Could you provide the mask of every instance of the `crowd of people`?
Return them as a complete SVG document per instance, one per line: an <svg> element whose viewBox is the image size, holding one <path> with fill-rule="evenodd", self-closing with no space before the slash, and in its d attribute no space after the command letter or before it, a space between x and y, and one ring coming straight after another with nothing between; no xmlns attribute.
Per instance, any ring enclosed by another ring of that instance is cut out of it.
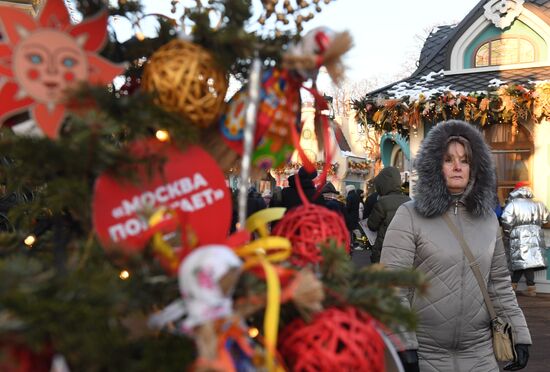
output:
<svg viewBox="0 0 550 372"><path fill-rule="evenodd" d="M309 172L303 166L297 173L289 176L287 180L289 186L282 188L278 185L272 190L267 189L260 193L254 185L249 188L247 198L247 216L265 208L283 207L288 211L303 204L299 195L296 182L298 178L305 196L311 203L325 207L340 214L344 220L353 242L355 237L362 234L358 222L367 219L373 214L372 223L369 221L369 228L378 233L379 238L375 246L368 247L373 251L371 258L372 262L378 262L385 230L399 205L408 200L408 182L402 184L399 170L394 167L385 167L371 183L370 191L365 198L364 191L351 184L346 185L344 193L339 192L331 181L327 182L321 186L315 186L314 181L318 176L317 171ZM238 217L237 208L238 193L235 189L233 193L233 219L231 232L235 232ZM317 196L317 187L322 189ZM363 249L359 246L355 246L356 249Z"/></svg>
<svg viewBox="0 0 550 372"><path fill-rule="evenodd" d="M402 344L399 354L406 372L455 370L482 371L499 371L493 350L490 315L482 287L467 256L469 250L482 277L491 302L498 316L513 326L516 358L505 366L504 370L518 370L527 366L531 337L523 314L516 299L520 278L525 277L528 296L536 296L534 271L546 268L543 228L550 228L548 208L535 199L527 181L518 182L503 206L498 202L496 180L491 153L481 133L472 125L456 120L443 123L433 128L424 140L417 155L415 166L418 174L413 201L409 196L409 183L402 183L399 169L387 166L370 182L367 196L353 184L347 184L343 194L330 182L315 186L316 172L308 172L303 168L288 178L288 186L261 194L254 188L249 189L247 214L268 207L283 207L289 210L302 204L297 187L298 180L308 201L339 213L345 221L353 242L362 222L377 235L375 241L368 245L371 263L380 263L388 270L413 269L423 273L429 285L427 294L420 296L408 288L402 288L399 295L404 306L414 309L418 318L418 328L413 332L404 329L398 336Z"/></svg>

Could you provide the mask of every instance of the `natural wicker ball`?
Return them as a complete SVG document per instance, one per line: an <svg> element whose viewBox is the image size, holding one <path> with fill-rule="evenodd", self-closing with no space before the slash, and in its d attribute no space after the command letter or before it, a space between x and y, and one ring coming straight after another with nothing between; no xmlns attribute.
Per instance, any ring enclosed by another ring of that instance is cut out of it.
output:
<svg viewBox="0 0 550 372"><path fill-rule="evenodd" d="M349 251L350 241L350 237L343 218L338 213L321 206L311 204L307 204L295 208L291 210L278 222L273 230L273 235L285 237L291 241L292 245L292 254L290 260L294 265L300 266L304 266L308 264L316 264L322 261L322 256L318 245L332 239Z"/></svg>
<svg viewBox="0 0 550 372"><path fill-rule="evenodd" d="M385 371L384 358L384 342L377 329L376 324L369 315L353 307L341 308L329 308L317 314L311 323L307 323L299 317L284 328L279 336L279 344L278 349L290 370L298 372L323 371L348 371L381 372Z"/></svg>
<svg viewBox="0 0 550 372"><path fill-rule="evenodd" d="M224 100L228 85L225 72L217 67L213 57L208 51L197 45L187 41L176 39L159 48L150 58L145 68L142 78L142 85L145 90L157 95L157 103L168 111L180 113L190 120L196 125L202 127L207 127L214 123L223 110Z"/></svg>

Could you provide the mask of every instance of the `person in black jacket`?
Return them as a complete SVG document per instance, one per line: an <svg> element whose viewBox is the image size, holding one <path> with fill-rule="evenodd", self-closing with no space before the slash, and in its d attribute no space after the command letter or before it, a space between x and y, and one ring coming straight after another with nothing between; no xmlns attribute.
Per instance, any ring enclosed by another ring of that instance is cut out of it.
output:
<svg viewBox="0 0 550 372"><path fill-rule="evenodd" d="M282 189L280 186L276 186L273 191L271 200L269 206L271 208L281 207L282 205Z"/></svg>
<svg viewBox="0 0 550 372"><path fill-rule="evenodd" d="M366 199L365 203L365 207L363 213L363 219L369 218L370 215L379 197L378 193L374 190Z"/></svg>
<svg viewBox="0 0 550 372"><path fill-rule="evenodd" d="M314 201L313 198L316 192L316 189L313 183L313 179L317 178L317 170L309 173L302 166L298 172L299 180L305 195L309 201L320 205L324 205L324 199L319 195ZM303 204L299 196L296 184L295 174L288 177L289 186L284 188L282 191L282 207L287 208L287 213L290 209Z"/></svg>
<svg viewBox="0 0 550 372"><path fill-rule="evenodd" d="M256 212L261 210L267 208L267 206L261 194L257 190L253 185L249 189L247 199L247 217L248 217Z"/></svg>
<svg viewBox="0 0 550 372"><path fill-rule="evenodd" d="M359 220L359 211L360 199L359 195L356 190L354 185L347 185L346 188L347 195L346 196L346 213L347 217L346 224L348 229L350 233L355 229L360 229L358 224Z"/></svg>
<svg viewBox="0 0 550 372"><path fill-rule="evenodd" d="M363 213L363 219L367 219L370 215L375 204L378 199L379 196L375 189L374 185L374 181L373 179L368 182L367 191L368 194L365 200L365 207Z"/></svg>
<svg viewBox="0 0 550 372"><path fill-rule="evenodd" d="M331 182L327 182L322 189L321 194L324 199L325 207L338 213L344 218L346 214L345 206L343 202L339 200L339 193Z"/></svg>
<svg viewBox="0 0 550 372"><path fill-rule="evenodd" d="M375 263L379 262L383 243L386 231L398 208L402 204L410 200L409 196L403 194L401 190L401 179L399 170L394 167L386 167L375 177L374 182L377 193L380 195L369 216L367 224L369 229L377 232L377 237L375 243L372 248L371 262Z"/></svg>

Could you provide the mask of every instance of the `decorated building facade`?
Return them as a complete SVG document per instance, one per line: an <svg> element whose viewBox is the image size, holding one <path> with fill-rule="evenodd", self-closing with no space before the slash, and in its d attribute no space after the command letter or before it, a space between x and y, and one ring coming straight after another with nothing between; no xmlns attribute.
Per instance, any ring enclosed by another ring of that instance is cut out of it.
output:
<svg viewBox="0 0 550 372"><path fill-rule="evenodd" d="M417 70L409 77L372 92L354 103L359 122L385 134L381 137L400 139L391 145L382 140L380 144L382 153L399 150L409 154L409 166L412 173L410 194L414 195L414 170L411 165L422 141L428 131L438 122L451 119L465 120L481 128L492 151L496 167L499 200L502 204L517 181L528 181L538 199L550 205L550 97L550 0L484 0L479 2L461 22L455 25L436 27L429 35L421 51ZM538 279L546 281L545 290L550 291L550 272L541 273Z"/></svg>
<svg viewBox="0 0 550 372"><path fill-rule="evenodd" d="M343 115L334 117L331 112L326 114L330 116L330 141L333 145L332 157L329 161L331 165L329 169L327 180L333 183L337 190L344 194L345 185L355 185L356 189L366 190L368 180L373 176L373 160L369 157L365 131L355 122L354 111L347 110ZM315 109L311 103L307 102L303 104L301 113L302 125L300 144L309 159L315 162L320 173L326 161L326 156L319 146L314 127L315 115ZM301 166L297 151L292 157L290 162L283 167L271 170L271 174L275 179L277 186L285 186L288 176L294 174Z"/></svg>

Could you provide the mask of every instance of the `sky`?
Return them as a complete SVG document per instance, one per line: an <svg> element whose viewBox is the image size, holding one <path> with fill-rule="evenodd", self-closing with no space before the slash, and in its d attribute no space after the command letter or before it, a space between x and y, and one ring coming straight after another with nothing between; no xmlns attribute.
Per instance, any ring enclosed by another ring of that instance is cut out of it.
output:
<svg viewBox="0 0 550 372"><path fill-rule="evenodd" d="M453 24L458 23L480 0L335 0L313 19L306 29L324 25L332 28L336 31L348 30L354 39L354 48L349 52L345 61L348 68L348 78L355 80L375 77L390 78L403 71L403 64L407 58L418 57L422 43L418 40L418 36L426 37L433 26Z"/></svg>
<svg viewBox="0 0 550 372"><path fill-rule="evenodd" d="M420 37L425 38L434 26L458 23L479 1L477 0L333 0L329 5L323 6L323 12L316 14L314 19L305 24L304 30L307 31L315 27L326 26L336 31L349 31L354 39L354 48L346 55L347 77L350 81L376 79L383 83L389 83L397 75L404 72L404 64L414 63L419 54L422 43ZM172 17L170 0L145 0L146 12L159 12ZM189 0L180 0L176 16L181 15L181 4L185 4ZM257 10L258 0L254 0ZM125 33L120 31L121 36Z"/></svg>

